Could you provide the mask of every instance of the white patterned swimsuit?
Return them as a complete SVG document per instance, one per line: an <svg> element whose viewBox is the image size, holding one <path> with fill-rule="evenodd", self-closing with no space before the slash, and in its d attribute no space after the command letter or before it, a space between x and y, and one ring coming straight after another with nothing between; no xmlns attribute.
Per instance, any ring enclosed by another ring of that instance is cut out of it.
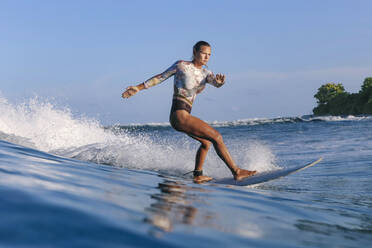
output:
<svg viewBox="0 0 372 248"><path fill-rule="evenodd" d="M174 75L174 84L173 105L175 105L175 101L181 101L187 104L189 108L188 112L190 112L193 103L195 99L196 95L203 91L207 83L219 88L224 83L219 84L216 80L212 72L204 68L196 68L192 62L189 62L180 60L175 63L164 72L153 77L145 81L144 85L146 89L156 85L162 82L170 77ZM172 110L185 109L182 107L172 106ZM184 106L183 104L178 103L179 106Z"/></svg>

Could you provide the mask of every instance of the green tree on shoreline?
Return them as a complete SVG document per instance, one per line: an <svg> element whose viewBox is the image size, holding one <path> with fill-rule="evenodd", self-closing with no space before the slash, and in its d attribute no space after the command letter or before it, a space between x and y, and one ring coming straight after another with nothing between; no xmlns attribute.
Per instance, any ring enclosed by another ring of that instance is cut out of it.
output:
<svg viewBox="0 0 372 248"><path fill-rule="evenodd" d="M314 96L317 100L318 106L313 109L314 115L353 115L368 114L372 114L372 77L369 77L364 80L363 84L359 93L349 93L345 91L342 84L329 83L322 85Z"/></svg>
<svg viewBox="0 0 372 248"><path fill-rule="evenodd" d="M365 113L370 114L372 114L372 77L369 77L364 80L363 84L359 93L360 94L361 102L364 102L362 111Z"/></svg>
<svg viewBox="0 0 372 248"><path fill-rule="evenodd" d="M320 104L326 104L330 101L336 96L345 92L344 88L342 84L328 83L326 84L321 86L318 90L317 94L314 95L314 97L319 101L316 101Z"/></svg>

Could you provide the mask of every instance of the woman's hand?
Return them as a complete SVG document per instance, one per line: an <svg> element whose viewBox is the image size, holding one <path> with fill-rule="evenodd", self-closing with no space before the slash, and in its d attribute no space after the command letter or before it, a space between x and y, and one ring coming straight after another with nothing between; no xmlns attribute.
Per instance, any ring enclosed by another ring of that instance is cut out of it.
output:
<svg viewBox="0 0 372 248"><path fill-rule="evenodd" d="M215 80L218 85L218 87L221 87L225 82L225 75L221 74L216 74Z"/></svg>
<svg viewBox="0 0 372 248"><path fill-rule="evenodd" d="M138 86L130 86L122 93L122 97L124 98L128 98L134 95L138 92L139 92L140 88L139 90Z"/></svg>

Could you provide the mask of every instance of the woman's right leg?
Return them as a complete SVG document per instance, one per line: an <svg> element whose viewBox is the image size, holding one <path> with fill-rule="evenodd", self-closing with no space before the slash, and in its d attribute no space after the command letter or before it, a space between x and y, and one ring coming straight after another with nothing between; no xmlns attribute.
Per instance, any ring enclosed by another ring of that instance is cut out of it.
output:
<svg viewBox="0 0 372 248"><path fill-rule="evenodd" d="M211 143L209 140L203 139L189 134L190 137L200 142L201 144L197 151L196 157L195 160L195 169L193 170L200 171L203 169L203 165L208 152L210 147Z"/></svg>
<svg viewBox="0 0 372 248"><path fill-rule="evenodd" d="M195 167L194 172L196 171L203 171L203 165L209 149L211 142L208 140L200 138L195 136L189 135L191 137L196 140L198 140L201 144L196 154L195 163ZM207 182L213 179L212 177L206 176L202 174L203 175L197 175L194 173L194 182L196 183L200 183Z"/></svg>

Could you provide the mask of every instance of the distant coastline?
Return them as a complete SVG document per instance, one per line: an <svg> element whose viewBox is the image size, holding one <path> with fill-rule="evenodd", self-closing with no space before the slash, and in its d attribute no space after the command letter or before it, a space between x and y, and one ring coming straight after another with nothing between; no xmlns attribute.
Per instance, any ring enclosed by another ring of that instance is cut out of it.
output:
<svg viewBox="0 0 372 248"><path fill-rule="evenodd" d="M317 100L318 106L313 109L313 113L318 116L325 115L362 115L366 114L368 115L372 114L372 77L366 77L362 85L361 90L357 93L352 93L346 92L342 84L330 83L325 84L320 87L317 92L314 96Z"/></svg>

